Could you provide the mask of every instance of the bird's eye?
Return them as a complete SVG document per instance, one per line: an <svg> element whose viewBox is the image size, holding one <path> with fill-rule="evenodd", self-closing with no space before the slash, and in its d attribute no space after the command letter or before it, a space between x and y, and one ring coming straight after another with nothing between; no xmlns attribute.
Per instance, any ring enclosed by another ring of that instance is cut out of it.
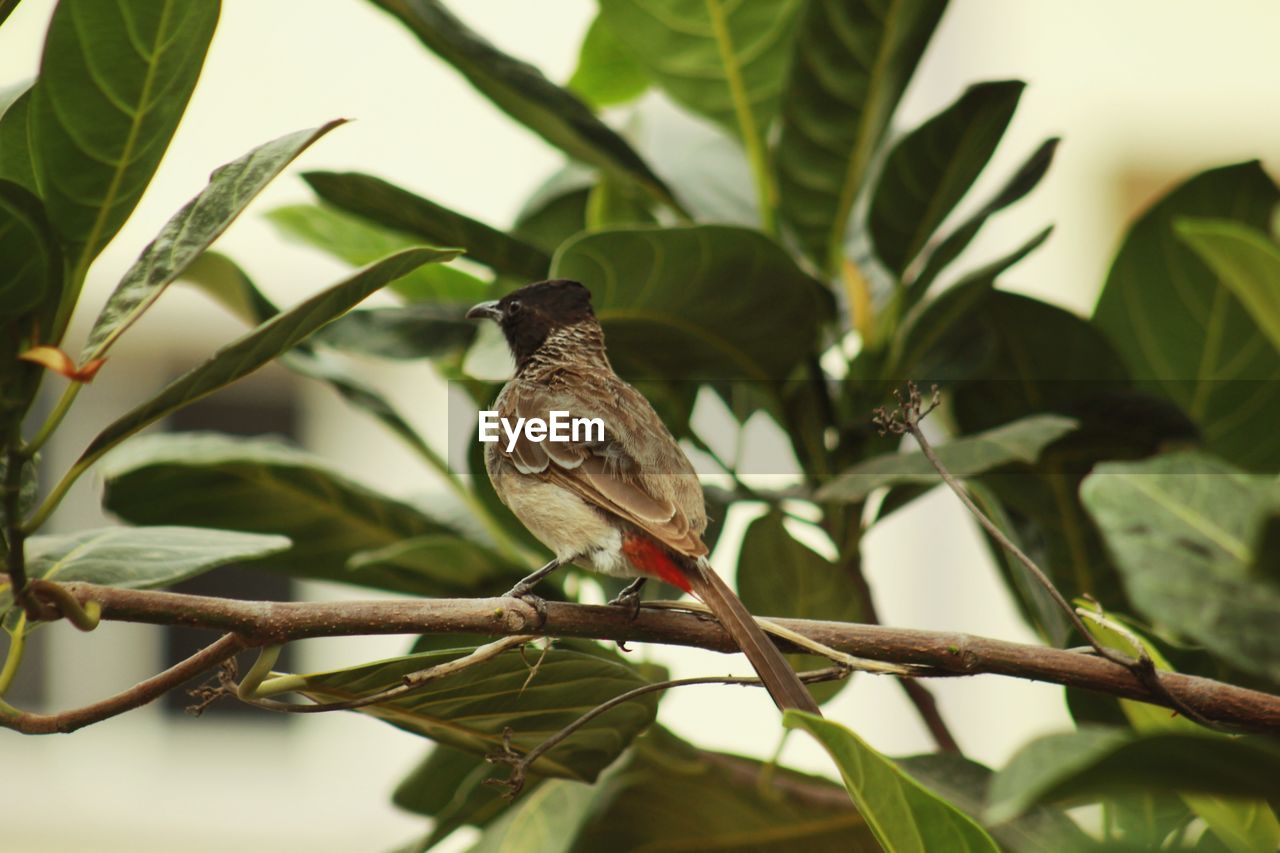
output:
<svg viewBox="0 0 1280 853"><path fill-rule="evenodd" d="M504 313L508 316L514 316L519 314L522 309L522 303L518 300L513 300L507 305Z"/></svg>

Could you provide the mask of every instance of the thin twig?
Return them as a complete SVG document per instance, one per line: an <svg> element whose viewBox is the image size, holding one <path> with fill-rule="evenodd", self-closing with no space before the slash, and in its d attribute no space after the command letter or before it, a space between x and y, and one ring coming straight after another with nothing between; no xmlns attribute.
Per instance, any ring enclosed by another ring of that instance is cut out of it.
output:
<svg viewBox="0 0 1280 853"><path fill-rule="evenodd" d="M212 644L176 665L118 694L85 707L54 714L41 714L17 711L0 715L0 725L28 734L68 733L145 705L187 681L231 658L246 647L245 642L235 634L226 634Z"/></svg>
<svg viewBox="0 0 1280 853"><path fill-rule="evenodd" d="M1079 633L1090 645L1095 653L1108 661L1127 668L1146 686L1182 715L1209 728L1219 727L1211 720L1168 692L1145 647L1135 642L1137 657L1131 657L1104 645L1090 632L1075 609L1058 590L1046 573L979 508L959 481L942 462L920 428L920 422L938 405L941 396L937 385L931 387L931 403L925 408L918 388L914 382L908 382L906 400L898 389L893 392L900 406L891 412L883 408L876 409L874 421L883 433L911 433L924 455L948 486L984 529L1034 577L1068 618Z"/></svg>
<svg viewBox="0 0 1280 853"><path fill-rule="evenodd" d="M522 790L528 769L542 756L594 719L614 708L646 694L683 686L718 684L753 686L764 686L759 678L744 676L702 676L658 682L644 685L614 697L593 708L564 727L522 756L511 747L511 729L504 731L503 751L486 757L492 763L505 763L512 766L512 773L506 780L488 779L484 783L504 788L508 798L514 798ZM851 674L848 668L838 666L798 674L805 684L842 679Z"/></svg>
<svg viewBox="0 0 1280 853"><path fill-rule="evenodd" d="M430 682L464 670L489 660L510 649L538 639L532 635L506 637L481 646L465 656L403 676L399 685L369 695L348 700L326 703L288 703L252 695L240 696L233 683L229 691L244 703L276 712L285 713L317 713L352 710L392 701L423 687Z"/></svg>

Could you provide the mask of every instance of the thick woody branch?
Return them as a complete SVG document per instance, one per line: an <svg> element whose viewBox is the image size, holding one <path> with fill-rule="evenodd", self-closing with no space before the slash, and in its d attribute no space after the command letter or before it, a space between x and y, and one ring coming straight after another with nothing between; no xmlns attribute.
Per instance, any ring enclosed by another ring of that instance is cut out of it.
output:
<svg viewBox="0 0 1280 853"><path fill-rule="evenodd" d="M106 620L204 628L230 635L191 659L105 703L72 712L72 723L48 722L67 715L42 717L38 726L26 722L33 715L0 716L0 725L34 733L69 730L136 707L243 649L317 637L386 634L469 633L496 636L527 634L689 646L724 652L737 651L731 639L716 622L697 614L645 608L632 620L630 611L615 607L548 602L545 623L537 627L537 614L524 602L507 598L299 603L253 602L72 583L65 588L81 602L97 601ZM1084 652L1025 645L964 634L782 618L772 620L829 647L860 657L921 667L922 678L994 674L1065 685L1169 707L1169 699L1152 690L1125 667ZM1280 731L1280 697L1191 675L1160 673L1161 684L1177 701L1189 704L1217 723L1252 731Z"/></svg>

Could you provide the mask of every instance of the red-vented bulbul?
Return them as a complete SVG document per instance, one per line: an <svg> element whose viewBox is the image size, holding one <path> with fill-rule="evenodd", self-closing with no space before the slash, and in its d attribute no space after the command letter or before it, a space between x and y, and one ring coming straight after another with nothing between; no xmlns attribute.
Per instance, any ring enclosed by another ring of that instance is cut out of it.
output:
<svg viewBox="0 0 1280 853"><path fill-rule="evenodd" d="M608 575L636 579L619 600L638 602L639 587L654 577L695 595L706 604L747 657L780 709L793 708L820 713L811 695L732 590L710 569L701 535L707 524L703 491L692 466L646 398L615 374L606 355L603 331L592 310L589 290L577 281L557 280L529 284L496 301L474 306L466 316L496 320L503 332L516 363L516 375L504 386L494 405L499 417L514 425L518 418L550 420L552 411L567 412L571 418L601 418L605 428L604 440L534 441L522 429L509 450L506 435L486 447L486 470L499 497L535 536L554 553L555 559L516 585L510 594L530 598L532 585L565 562Z"/></svg>

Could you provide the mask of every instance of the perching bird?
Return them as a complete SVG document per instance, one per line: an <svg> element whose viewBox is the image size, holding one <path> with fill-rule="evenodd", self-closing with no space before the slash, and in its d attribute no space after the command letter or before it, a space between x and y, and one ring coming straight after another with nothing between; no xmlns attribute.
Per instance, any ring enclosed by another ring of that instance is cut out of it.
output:
<svg viewBox="0 0 1280 853"><path fill-rule="evenodd" d="M515 375L500 392L495 405L499 417L514 425L519 417L549 420L551 411L567 412L574 418L601 418L605 427L604 441L534 441L523 430L509 450L505 439L486 446L486 470L499 497L534 535L555 554L555 559L517 584L509 594L528 598L535 583L566 562L611 576L637 578L616 601L636 603L645 579L656 578L697 596L708 606L751 663L779 708L795 708L820 713L811 695L732 590L712 571L701 536L707 524L703 491L692 466L647 399L615 374L606 355L603 331L592 310L589 290L576 281L555 280L528 284L501 299L473 306L466 317L494 319L502 329L516 364Z"/></svg>

